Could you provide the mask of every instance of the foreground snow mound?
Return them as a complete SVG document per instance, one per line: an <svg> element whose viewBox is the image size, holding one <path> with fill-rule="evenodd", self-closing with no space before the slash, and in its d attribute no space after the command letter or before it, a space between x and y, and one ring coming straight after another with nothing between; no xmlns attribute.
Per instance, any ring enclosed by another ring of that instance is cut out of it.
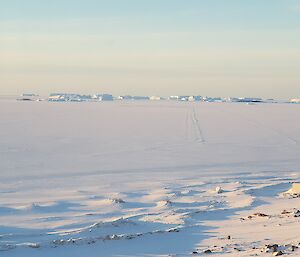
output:
<svg viewBox="0 0 300 257"><path fill-rule="evenodd" d="M300 197L300 183L293 183L292 186L292 188L291 188L287 191L282 194L284 195L288 195L294 197Z"/></svg>
<svg viewBox="0 0 300 257"><path fill-rule="evenodd" d="M47 204L43 203L31 205L30 212L26 207L23 215L37 215L36 226L43 220L43 225L48 225L47 221L52 221L56 224L63 224L52 228L44 229L29 229L32 221L27 224L28 229L20 232L13 228L7 228L5 233L0 234L0 250L7 251L17 249L48 249L64 247L69 247L73 245L84 246L113 241L122 241L142 239L151 237L164 239L164 235L174 234L174 238L182 235L192 228L200 231L204 220L223 219L239 210L250 208L256 203L254 196L250 194L258 186L262 190L270 187L271 180L263 186L261 186L260 178L247 180L246 175L244 181L237 183L237 178L218 179L215 183L204 183L194 178L175 184L161 185L161 187L149 188L135 192L131 191L116 192L109 195L122 196L108 198L90 191L80 191L80 201L60 201L56 203ZM15 213L16 219L21 217L20 211ZM275 181L274 186L282 183ZM211 188L216 188L213 194ZM74 222L68 224L68 219ZM44 211L36 211L41 209Z"/></svg>

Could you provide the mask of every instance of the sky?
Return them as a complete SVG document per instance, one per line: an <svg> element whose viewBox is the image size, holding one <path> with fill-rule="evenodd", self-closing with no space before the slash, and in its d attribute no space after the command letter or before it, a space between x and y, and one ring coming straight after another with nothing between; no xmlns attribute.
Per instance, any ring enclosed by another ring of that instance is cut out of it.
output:
<svg viewBox="0 0 300 257"><path fill-rule="evenodd" d="M144 95L180 95L239 96L273 98L300 98L300 0L50 0L0 0L0 95L8 95L26 93L48 94L54 92L101 93Z"/></svg>

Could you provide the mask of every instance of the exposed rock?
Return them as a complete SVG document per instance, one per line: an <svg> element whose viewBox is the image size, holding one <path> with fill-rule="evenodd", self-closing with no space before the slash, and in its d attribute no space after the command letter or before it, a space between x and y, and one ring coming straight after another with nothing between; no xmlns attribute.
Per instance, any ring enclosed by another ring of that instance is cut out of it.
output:
<svg viewBox="0 0 300 257"><path fill-rule="evenodd" d="M298 209L294 211L294 217L300 217L300 209L299 211Z"/></svg>
<svg viewBox="0 0 300 257"><path fill-rule="evenodd" d="M291 247L291 251L294 252L295 250L299 248L299 247L292 245Z"/></svg>
<svg viewBox="0 0 300 257"><path fill-rule="evenodd" d="M119 198L114 198L110 200L114 203L119 204L125 203L125 201L123 199Z"/></svg>
<svg viewBox="0 0 300 257"><path fill-rule="evenodd" d="M220 194L224 192L224 190L220 187L216 187L215 192L218 194Z"/></svg>
<svg viewBox="0 0 300 257"><path fill-rule="evenodd" d="M292 212L285 210L284 210L280 213L283 214L290 214Z"/></svg>
<svg viewBox="0 0 300 257"><path fill-rule="evenodd" d="M27 247L34 248L40 248L40 245L37 243L32 243L27 245L29 246Z"/></svg>
<svg viewBox="0 0 300 257"><path fill-rule="evenodd" d="M174 232L178 232L177 233L181 231L177 228L172 228L166 231L172 233Z"/></svg>
<svg viewBox="0 0 300 257"><path fill-rule="evenodd" d="M269 217L269 215L262 213L255 213L252 215L259 217Z"/></svg>
<svg viewBox="0 0 300 257"><path fill-rule="evenodd" d="M251 219L255 217L271 217L269 215L262 213L255 213L253 214L248 216L248 217L246 218Z"/></svg>
<svg viewBox="0 0 300 257"><path fill-rule="evenodd" d="M265 248L265 252L271 252L272 253L277 252L278 248L278 244L274 244L272 245L266 245Z"/></svg>
<svg viewBox="0 0 300 257"><path fill-rule="evenodd" d="M274 252L273 255L275 256L279 256L283 255L283 252L281 251L277 251L279 252Z"/></svg>

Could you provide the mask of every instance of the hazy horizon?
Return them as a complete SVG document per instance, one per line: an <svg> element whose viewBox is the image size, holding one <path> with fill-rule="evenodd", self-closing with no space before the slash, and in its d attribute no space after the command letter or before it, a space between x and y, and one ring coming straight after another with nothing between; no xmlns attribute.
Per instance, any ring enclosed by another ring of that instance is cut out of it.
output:
<svg viewBox="0 0 300 257"><path fill-rule="evenodd" d="M46 95L52 92L101 93L107 92L116 95L130 94L135 95L203 95L227 97L236 96L271 98L300 98L300 92L300 32L300 0L247 0L243 1L231 0L226 1L216 0L203 1L193 0L154 0L150 1L126 0L99 1L93 0L54 0L50 2L34 0L23 1L19 0L4 1L0 0L1 7L0 14L0 95L16 95L29 92Z"/></svg>
<svg viewBox="0 0 300 257"><path fill-rule="evenodd" d="M168 100L170 96L197 96L208 97L217 98L219 97L223 99L236 98L260 98L264 100L271 100L286 101L294 99L300 99L296 97L264 97L257 95L217 95L185 94L178 94L162 95L132 94L113 94L112 93L113 97L126 96L126 95L134 97L142 96L149 97L155 96L159 97L163 97L164 100ZM0 94L0 99L12 99L14 100L19 97L23 96L27 94L32 94L38 97L43 98L47 98L52 94L61 94L90 95L90 96L98 94L100 95L103 94L110 94L110 92L63 92L65 91L58 92L54 91L49 93L44 93L40 94L36 92L29 92L25 91L23 92L12 94Z"/></svg>

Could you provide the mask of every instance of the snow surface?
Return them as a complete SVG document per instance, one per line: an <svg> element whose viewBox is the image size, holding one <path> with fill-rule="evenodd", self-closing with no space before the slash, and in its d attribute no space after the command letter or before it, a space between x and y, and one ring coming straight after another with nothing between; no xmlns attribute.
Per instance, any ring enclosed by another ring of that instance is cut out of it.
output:
<svg viewBox="0 0 300 257"><path fill-rule="evenodd" d="M206 240L213 240L218 230L212 232L215 227L227 227L222 222L240 213L263 206L291 187L290 183L300 180L300 105L280 104L202 103L153 102L70 103L20 102L0 99L0 256L7 256L112 256L188 256Z"/></svg>

